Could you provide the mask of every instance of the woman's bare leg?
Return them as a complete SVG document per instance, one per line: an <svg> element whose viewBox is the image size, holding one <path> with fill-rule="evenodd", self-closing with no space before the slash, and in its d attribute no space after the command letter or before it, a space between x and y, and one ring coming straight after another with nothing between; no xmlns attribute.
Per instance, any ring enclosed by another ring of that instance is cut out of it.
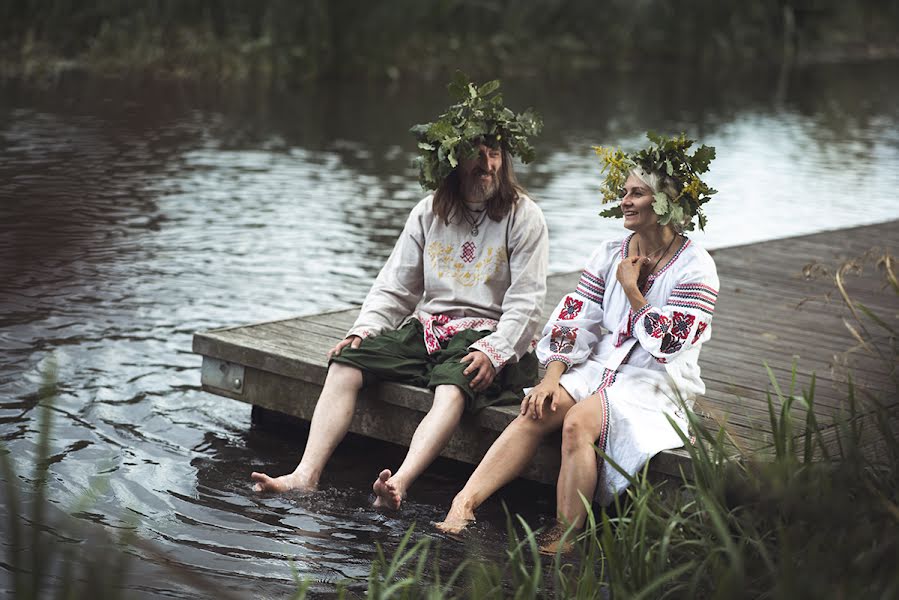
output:
<svg viewBox="0 0 899 600"><path fill-rule="evenodd" d="M250 477L256 482L252 488L258 492L282 492L295 489L309 491L317 489L319 480L326 463L339 443L348 431L354 412L358 393L363 383L362 372L357 368L339 363L332 363L329 368L326 380L314 411L309 434L301 461L292 473L279 477L273 478L264 473L253 472Z"/></svg>
<svg viewBox="0 0 899 600"><path fill-rule="evenodd" d="M455 385L441 385L436 387L432 407L417 427L410 444L408 452L403 462L395 474L388 469L383 469L373 484L373 490L377 496L374 505L394 509L398 509L410 486L437 457L449 441L456 429L463 412L465 399L461 390Z"/></svg>
<svg viewBox="0 0 899 600"><path fill-rule="evenodd" d="M489 449L461 491L457 494L447 515L443 521L436 524L437 528L447 533L459 533L470 522L474 520L474 510L499 489L514 479L532 459L542 439L549 433L559 429L562 425L565 415L575 404L572 398L563 387L556 411L544 410L542 419L520 415L507 427Z"/></svg>
<svg viewBox="0 0 899 600"><path fill-rule="evenodd" d="M587 511L581 497L592 498L597 482L597 456L594 445L602 430L604 415L601 395L592 395L567 412L562 427L562 461L557 487L557 514L558 524L548 535L541 549L547 552L554 553L558 548L560 540L566 529L572 525L577 529L582 528L586 517Z"/></svg>

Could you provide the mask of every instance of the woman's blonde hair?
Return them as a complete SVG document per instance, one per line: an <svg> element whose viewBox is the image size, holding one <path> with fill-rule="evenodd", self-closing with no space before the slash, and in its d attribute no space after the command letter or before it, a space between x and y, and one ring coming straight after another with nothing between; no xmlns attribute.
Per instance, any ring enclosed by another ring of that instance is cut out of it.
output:
<svg viewBox="0 0 899 600"><path fill-rule="evenodd" d="M683 186L675 178L656 172L647 172L641 166L636 166L630 172L639 179L651 189L653 194L661 192L667 195L669 199L673 202L677 199ZM673 225L677 233L683 233L689 218L685 215L685 222L675 222L673 219L670 224Z"/></svg>

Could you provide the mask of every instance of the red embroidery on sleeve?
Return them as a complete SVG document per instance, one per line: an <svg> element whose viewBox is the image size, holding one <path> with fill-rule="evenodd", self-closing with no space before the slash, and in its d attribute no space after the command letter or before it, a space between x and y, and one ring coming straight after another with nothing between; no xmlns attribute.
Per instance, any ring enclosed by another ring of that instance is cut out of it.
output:
<svg viewBox="0 0 899 600"><path fill-rule="evenodd" d="M577 328L554 325L551 333L550 342L550 350L555 353L568 354L573 350L577 335Z"/></svg>
<svg viewBox="0 0 899 600"><path fill-rule="evenodd" d="M697 342L704 332L708 324L708 323L704 322L700 322L697 327L697 329L692 342L694 344Z"/></svg>
<svg viewBox="0 0 899 600"><path fill-rule="evenodd" d="M686 340L695 320L695 316L691 314L674 311L672 316L671 333L676 337L682 340Z"/></svg>
<svg viewBox="0 0 899 600"><path fill-rule="evenodd" d="M564 305L558 316L558 320L570 320L575 318L580 312L583 307L584 302L570 296L567 296L565 300Z"/></svg>
<svg viewBox="0 0 899 600"><path fill-rule="evenodd" d="M655 338L661 338L669 331L671 323L670 318L655 312L649 312L644 318L643 322L646 333Z"/></svg>

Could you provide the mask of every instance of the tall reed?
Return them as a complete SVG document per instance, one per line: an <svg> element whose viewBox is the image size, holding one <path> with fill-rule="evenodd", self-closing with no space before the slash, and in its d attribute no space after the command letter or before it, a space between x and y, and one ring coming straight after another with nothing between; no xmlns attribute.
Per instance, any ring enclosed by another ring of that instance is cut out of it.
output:
<svg viewBox="0 0 899 600"><path fill-rule="evenodd" d="M890 318L852 300L845 284L847 268L840 268L834 280L855 321L846 324L869 360L880 362L892 386L879 393L847 381L845 410L833 424L823 427L815 416L815 378L807 390L796 390L795 363L791 380L782 386L769 368L768 410L773 442L768 453L748 455L728 443L724 428L713 430L691 410L686 413L698 444L682 438L692 461L681 482L653 483L645 470L630 479L631 486L609 510L589 511L585 530L576 534L573 554L544 558L539 553L538 534L522 518L507 516L507 548L502 561L466 558L447 575L440 570L439 545L428 535L413 541L414 527L408 530L390 557L378 546L366 587L369 598L572 598L784 598L899 598L899 440L897 436L897 331ZM0 446L0 467L9 515L6 560L16 598L123 597L128 572L127 555L117 549L126 544L168 563L152 545L135 537L106 543L87 553L69 538L61 544L52 537L60 522L46 497L55 377L51 368L42 392L39 434L30 494L26 500L8 451ZM225 599L233 595L185 568L168 567L174 577L213 596ZM878 262L890 291L899 296L894 259L886 254ZM311 585L297 573L296 599L308 597ZM806 412L798 421L791 408L798 403ZM337 597L348 596L347 583L336 588Z"/></svg>
<svg viewBox="0 0 899 600"><path fill-rule="evenodd" d="M33 469L29 483L23 484L26 478L18 473L8 449L0 441L0 478L7 508L7 523L6 556L2 559L10 574L11 589L5 590L18 600L43 600L49 598L64 600L87 598L111 600L130 596L126 587L132 567L131 554L136 553L154 560L173 578L212 597L228 600L236 598L234 594L204 577L173 562L153 544L136 536L133 527L116 536L110 535L107 530L71 516L87 511L105 490L107 481L99 478L68 509L61 509L48 497L48 480L50 472L54 406L57 399L57 373L52 356L43 374L43 383L39 392L37 450L30 462ZM296 589L302 597L309 585L301 582Z"/></svg>
<svg viewBox="0 0 899 600"><path fill-rule="evenodd" d="M50 443L52 428L53 403L56 395L56 364L50 360L40 392L37 450L34 460L30 486L20 489L20 479L8 450L0 443L0 468L8 509L7 563L12 579L12 594L16 599L72 598L93 597L102 598L122 598L122 585L127 575L128 556L117 551L114 544L92 545L89 552L85 552L82 541L86 529L59 511L48 499L47 488L50 460ZM102 483L96 483L75 503L74 511L83 510L102 489Z"/></svg>
<svg viewBox="0 0 899 600"><path fill-rule="evenodd" d="M847 382L845 410L832 425L821 426L815 412L815 378L806 390L796 390L796 363L789 382L779 382L768 368L771 388L767 401L773 444L767 453L745 454L728 442L724 428L713 430L691 410L687 414L698 444L681 437L692 461L681 482L652 483L645 470L630 479L630 488L609 510L589 511L586 529L578 535L574 555L557 555L545 566L524 548L536 548L536 535L521 521L520 534L510 529L510 550L503 565L479 565L479 570L506 574L505 589L497 579L491 587L474 582L452 589L452 597L536 597L550 592L561 598L713 598L899 598L899 467L897 358L897 330L889 319L852 300L843 282L849 269L844 264L833 279L855 321L846 323L869 360L880 362L892 385L880 393ZM878 262L890 291L899 295L893 257L885 254ZM797 404L805 410L804 417L796 418L792 409ZM551 568L552 577L542 578L541 568Z"/></svg>

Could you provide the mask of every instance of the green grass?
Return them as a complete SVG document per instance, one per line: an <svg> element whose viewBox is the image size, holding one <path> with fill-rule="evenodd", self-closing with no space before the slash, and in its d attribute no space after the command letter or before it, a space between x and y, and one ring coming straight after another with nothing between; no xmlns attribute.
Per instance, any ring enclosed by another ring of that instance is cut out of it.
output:
<svg viewBox="0 0 899 600"><path fill-rule="evenodd" d="M9 574L10 589L2 590L18 600L72 600L84 598L111 600L130 597L127 588L132 555L136 553L153 560L160 565L175 579L212 597L227 600L237 598L234 594L202 576L177 565L152 544L135 536L135 527L123 527L124 532L113 536L106 529L73 516L87 511L107 487L107 479L98 479L68 509L62 510L48 498L47 486L51 459L50 449L57 392L56 364L51 358L44 372L44 382L39 392L37 449L31 460L32 471L30 478L18 473L7 448L0 441L0 478L2 482L2 496L8 509L5 544L7 556L0 558ZM297 593L303 595L309 584L298 584ZM108 470L102 467L97 470L102 473Z"/></svg>
<svg viewBox="0 0 899 600"><path fill-rule="evenodd" d="M703 441L694 446L685 442L692 460L692 471L680 487L671 482L653 484L644 472L633 478L630 489L610 510L589 513L586 529L578 535L574 554L546 559L537 553L537 536L520 517L516 528L509 519L509 546L502 564L477 561L459 566L447 584L440 584L439 570L431 570L428 580L422 574L433 544L427 537L410 547L411 529L390 560L379 552L369 580L369 598L453 597L466 598L540 598L549 593L565 598L687 598L893 598L899 593L899 510L897 506L899 451L888 412L873 405L877 432L886 442L887 453L871 458L859 445L863 429L858 426L862 405L856 400L839 424L837 449L826 458L813 450L825 444L814 422L813 395L808 392L792 400L789 395L776 393L768 400L777 437L773 454L758 461L734 454L720 433L711 431L691 412L691 425ZM789 404L805 401L810 406L805 423L793 423ZM781 402L786 409L774 410Z"/></svg>
<svg viewBox="0 0 899 600"><path fill-rule="evenodd" d="M521 521L517 530L509 524L509 548L503 565L477 564L469 581L462 580L448 595L469 598L542 597L547 593L570 598L684 598L899 598L899 447L896 432L899 414L885 403L897 396L897 329L886 319L852 300L842 282L849 268L844 265L835 275L835 283L856 321L846 326L857 333L858 347L868 360L879 361L894 387L879 396L847 382L845 410L832 426L822 428L815 417L815 379L807 390L796 390L795 370L789 382L778 382L770 369L769 417L773 440L768 453L744 454L728 442L724 429L712 430L692 412L688 412L691 429L699 440L695 445L682 437L692 463L682 482L652 483L645 470L631 479L630 489L608 510L589 513L586 529L578 536L575 554L542 562L536 552L536 534ZM886 294L899 293L892 257L886 256L877 261L885 274ZM486 586L484 572L504 574L505 587L500 585L498 575ZM427 543L414 553L419 561L426 561ZM800 421L793 417L796 404L802 409ZM372 569L374 574L386 578L388 571ZM545 568L552 574L547 580L540 575ZM416 573L412 579L425 586Z"/></svg>
<svg viewBox="0 0 899 600"><path fill-rule="evenodd" d="M11 578L13 597L22 600L53 598L119 598L127 573L127 557L116 549L122 544L128 544L129 537L125 534L115 543L102 532L108 543L92 545L87 552L83 540L89 536L86 525L59 512L46 496L50 459L50 439L52 428L53 403L56 393L55 365L51 360L40 393L37 451L33 459L31 485L20 491L20 480L7 449L0 444L0 469L8 512L7 563ZM103 484L99 483L87 491L72 508L71 512L83 511L102 490Z"/></svg>
<svg viewBox="0 0 899 600"><path fill-rule="evenodd" d="M815 382L806 390L795 389L795 373L789 382L779 382L769 368L771 388L768 401L772 445L767 453L746 454L731 445L724 429L713 430L691 411L688 416L697 444L683 440L692 464L680 481L652 482L645 470L632 478L630 488L608 510L590 511L584 531L577 533L573 555L540 556L537 533L521 517L507 517L507 548L501 560L467 559L444 573L437 539L409 529L390 555L378 546L365 587L368 598L579 598L783 598L899 598L899 447L897 406L887 407L899 393L897 374L897 330L890 320L853 301L845 287L846 268L838 270L835 283L856 321L848 323L866 360L879 361L893 387L879 396L848 381L844 413L833 424L823 428L815 416ZM86 524L57 513L46 497L54 377L51 368L41 395L39 433L29 493L25 499L8 451L0 446L0 465L9 517L6 562L16 598L116 598L125 596L129 562L121 548L128 545L164 566L171 563L149 543L134 537L106 541L87 551L82 540L93 535ZM231 597L227 592L184 568L168 566L174 577L217 598ZM887 255L878 262L885 274L886 294L899 294L893 259ZM297 600L308 596L311 584L295 571ZM349 583L336 586L337 597L349 596ZM101 490L93 489L79 505L83 508Z"/></svg>

